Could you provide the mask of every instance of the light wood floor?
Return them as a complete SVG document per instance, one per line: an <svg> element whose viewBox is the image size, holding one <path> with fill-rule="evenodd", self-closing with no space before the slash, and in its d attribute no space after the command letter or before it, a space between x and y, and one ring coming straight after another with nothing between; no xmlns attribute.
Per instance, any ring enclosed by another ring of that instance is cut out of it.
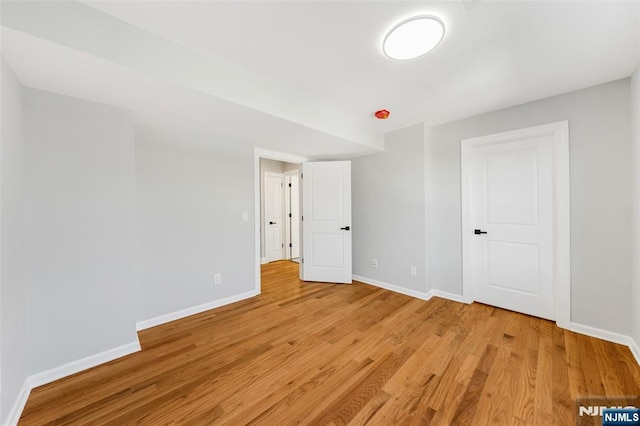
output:
<svg viewBox="0 0 640 426"><path fill-rule="evenodd" d="M143 351L33 390L19 424L157 425L256 424L260 425L311 424L343 424L402 425L575 424L575 398L585 395L639 395L640 370L628 348L559 329L551 322L479 304L465 305L437 298L427 302L359 283L348 285L302 283L297 280L297 263L279 262L263 266L263 291L260 296L140 332Z"/></svg>

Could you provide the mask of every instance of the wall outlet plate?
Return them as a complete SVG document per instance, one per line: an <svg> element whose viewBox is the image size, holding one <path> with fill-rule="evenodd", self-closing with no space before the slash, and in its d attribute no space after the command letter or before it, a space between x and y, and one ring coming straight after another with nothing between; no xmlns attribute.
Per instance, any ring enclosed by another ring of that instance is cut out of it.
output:
<svg viewBox="0 0 640 426"><path fill-rule="evenodd" d="M214 275L214 284L221 284L222 278L220 273L218 273Z"/></svg>

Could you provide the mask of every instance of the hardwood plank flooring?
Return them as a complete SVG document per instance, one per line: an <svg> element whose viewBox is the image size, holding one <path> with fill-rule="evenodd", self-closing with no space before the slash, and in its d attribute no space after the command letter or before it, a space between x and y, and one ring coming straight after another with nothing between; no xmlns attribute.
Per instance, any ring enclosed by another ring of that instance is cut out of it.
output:
<svg viewBox="0 0 640 426"><path fill-rule="evenodd" d="M559 329L552 322L476 303L470 306L438 298L423 301L360 283L345 285L299 282L297 264L285 261L264 265L262 273L262 294L257 297L139 332L142 351L35 389L31 394L19 425L129 425L194 425L227 424L285 425L299 423L313 425L403 425L576 424L576 399L585 396L640 396L640 368L626 347Z"/></svg>

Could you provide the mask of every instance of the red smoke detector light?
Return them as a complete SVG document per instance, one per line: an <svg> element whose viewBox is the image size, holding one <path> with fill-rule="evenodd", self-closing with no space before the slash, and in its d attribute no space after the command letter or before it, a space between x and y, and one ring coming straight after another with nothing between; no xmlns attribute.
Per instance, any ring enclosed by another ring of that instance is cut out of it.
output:
<svg viewBox="0 0 640 426"><path fill-rule="evenodd" d="M379 119L386 119L389 117L390 113L388 110L384 109L380 110L379 110L374 113L375 117Z"/></svg>

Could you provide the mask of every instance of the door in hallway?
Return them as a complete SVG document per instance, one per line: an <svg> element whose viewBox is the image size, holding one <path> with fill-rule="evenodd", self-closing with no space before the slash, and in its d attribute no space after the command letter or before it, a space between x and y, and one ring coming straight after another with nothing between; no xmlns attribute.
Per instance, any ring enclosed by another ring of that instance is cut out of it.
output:
<svg viewBox="0 0 640 426"><path fill-rule="evenodd" d="M284 248L283 239L284 222L283 213L283 205L284 179L282 174L274 173L265 173L264 179L265 189L265 212L264 216L265 222L263 227L265 234L265 249L266 260L269 262L283 259L283 252Z"/></svg>

